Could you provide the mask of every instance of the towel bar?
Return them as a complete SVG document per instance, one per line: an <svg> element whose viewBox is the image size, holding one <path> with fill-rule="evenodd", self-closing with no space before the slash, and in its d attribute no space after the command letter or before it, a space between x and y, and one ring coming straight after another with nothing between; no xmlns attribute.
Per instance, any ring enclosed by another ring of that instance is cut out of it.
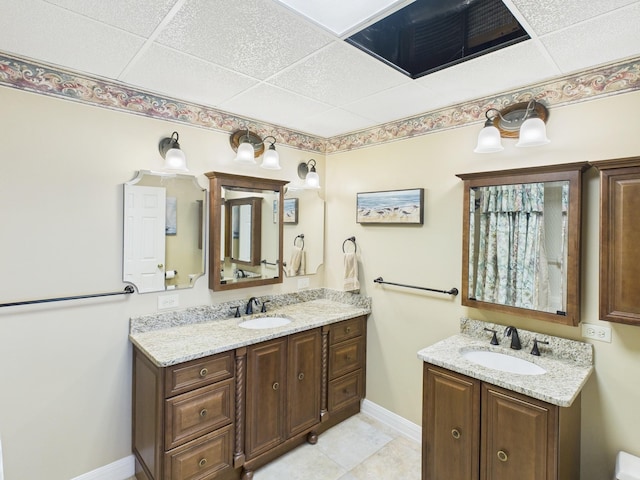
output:
<svg viewBox="0 0 640 480"><path fill-rule="evenodd" d="M455 296L459 293L458 289L454 287L449 290L442 290L416 286L409 285L391 282L384 281L382 277L377 277L379 278L373 279L374 283L385 284L393 285L403 287L416 289L429 291L446 294L450 295Z"/></svg>
<svg viewBox="0 0 640 480"><path fill-rule="evenodd" d="M94 294L83 295L77 296L63 297L44 299L15 302L0 304L0 307L5 307L52 302L71 300L90 298L119 295L126 295L134 293L135 291L134 287L128 284L123 291L119 292L114 292Z"/></svg>

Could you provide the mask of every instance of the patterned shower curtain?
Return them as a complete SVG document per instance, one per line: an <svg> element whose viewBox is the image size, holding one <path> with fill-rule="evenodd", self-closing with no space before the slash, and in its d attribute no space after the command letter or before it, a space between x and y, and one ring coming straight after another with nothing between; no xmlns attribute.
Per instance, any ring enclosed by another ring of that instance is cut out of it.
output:
<svg viewBox="0 0 640 480"><path fill-rule="evenodd" d="M476 198L479 202L479 219L478 254L474 288L470 290L476 300L546 311L548 302L548 268L544 244L544 183L532 183L530 184L507 185L484 187ZM470 273L474 272L470 265Z"/></svg>

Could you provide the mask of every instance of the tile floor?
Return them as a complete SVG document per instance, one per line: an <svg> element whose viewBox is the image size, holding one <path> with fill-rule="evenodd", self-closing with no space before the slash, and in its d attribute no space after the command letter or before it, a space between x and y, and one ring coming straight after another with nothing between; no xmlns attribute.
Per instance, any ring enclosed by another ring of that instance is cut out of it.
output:
<svg viewBox="0 0 640 480"><path fill-rule="evenodd" d="M337 425L319 436L317 445L304 444L256 471L253 480L382 480L392 478L400 478L404 480L420 480L421 455L419 443L402 436L397 432L365 414L361 413Z"/></svg>
<svg viewBox="0 0 640 480"><path fill-rule="evenodd" d="M254 480L384 480L392 478L399 478L405 480L420 480L421 458L420 444L403 436L396 431L365 414L359 413L332 428L319 436L316 445L304 444L254 472Z"/></svg>

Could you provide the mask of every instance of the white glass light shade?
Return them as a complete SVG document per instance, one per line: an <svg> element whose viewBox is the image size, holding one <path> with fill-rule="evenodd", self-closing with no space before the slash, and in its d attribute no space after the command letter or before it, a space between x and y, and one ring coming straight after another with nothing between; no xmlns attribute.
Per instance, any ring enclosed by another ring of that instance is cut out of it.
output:
<svg viewBox="0 0 640 480"><path fill-rule="evenodd" d="M485 126L480 132L478 136L478 140L476 148L474 149L474 153L490 153L502 151L504 148L501 143L501 139L500 132L496 126Z"/></svg>
<svg viewBox="0 0 640 480"><path fill-rule="evenodd" d="M544 145L550 143L550 141L547 137L546 132L546 127L544 121L537 117L526 119L522 125L519 132L519 140L515 147L527 147Z"/></svg>
<svg viewBox="0 0 640 480"><path fill-rule="evenodd" d="M262 162L261 167L265 169L280 170L281 168L279 161L279 155L277 151L272 146L264 153Z"/></svg>
<svg viewBox="0 0 640 480"><path fill-rule="evenodd" d="M235 160L236 162L246 164L251 164L255 165L254 148L252 144L248 142L243 142L238 146L237 150L237 154Z"/></svg>
<svg viewBox="0 0 640 480"><path fill-rule="evenodd" d="M315 171L315 169L312 169L312 170L308 172L305 178L305 188L314 189L319 189L320 187L320 180L319 176Z"/></svg>
<svg viewBox="0 0 640 480"><path fill-rule="evenodd" d="M178 148L170 148L165 155L164 170L181 171L188 171L186 163L186 158L183 151Z"/></svg>

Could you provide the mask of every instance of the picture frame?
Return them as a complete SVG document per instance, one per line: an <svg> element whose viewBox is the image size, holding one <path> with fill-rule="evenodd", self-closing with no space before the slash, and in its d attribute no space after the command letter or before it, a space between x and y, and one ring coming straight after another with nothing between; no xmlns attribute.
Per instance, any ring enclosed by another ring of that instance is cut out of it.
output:
<svg viewBox="0 0 640 480"><path fill-rule="evenodd" d="M356 202L356 222L362 224L392 224L415 225L423 225L424 221L424 188L367 192L357 193Z"/></svg>
<svg viewBox="0 0 640 480"><path fill-rule="evenodd" d="M283 215L283 224L298 224L298 198L284 198Z"/></svg>

